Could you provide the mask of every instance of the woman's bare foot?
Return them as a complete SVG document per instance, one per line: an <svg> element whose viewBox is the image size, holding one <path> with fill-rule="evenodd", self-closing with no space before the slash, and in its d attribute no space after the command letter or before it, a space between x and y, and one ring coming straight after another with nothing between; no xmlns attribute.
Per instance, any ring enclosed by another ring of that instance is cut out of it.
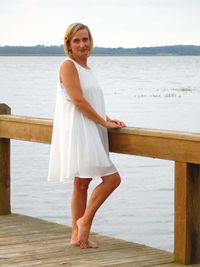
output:
<svg viewBox="0 0 200 267"><path fill-rule="evenodd" d="M82 249L93 248L98 248L99 247L97 243L90 241L86 242L88 243L83 242L80 244L80 248Z"/></svg>
<svg viewBox="0 0 200 267"><path fill-rule="evenodd" d="M75 240L71 239L70 241L70 245L75 246L80 246L80 242L77 240Z"/></svg>
<svg viewBox="0 0 200 267"><path fill-rule="evenodd" d="M76 223L77 223L78 231L78 239L80 242L81 243L85 242L83 243L87 244L89 236L90 229L90 225L86 223L85 224L82 218L81 218L79 219L78 219Z"/></svg>
<svg viewBox="0 0 200 267"><path fill-rule="evenodd" d="M90 229L90 225L89 225L85 223L84 223L82 218L81 218L77 220L78 234L78 241L80 245L80 248L98 248L98 245L95 243L88 240L89 236Z"/></svg>
<svg viewBox="0 0 200 267"><path fill-rule="evenodd" d="M79 246L81 248L98 248L98 247L97 243L90 241L89 240L86 244L85 242L80 243L80 241L71 239L70 241L70 245L75 246Z"/></svg>

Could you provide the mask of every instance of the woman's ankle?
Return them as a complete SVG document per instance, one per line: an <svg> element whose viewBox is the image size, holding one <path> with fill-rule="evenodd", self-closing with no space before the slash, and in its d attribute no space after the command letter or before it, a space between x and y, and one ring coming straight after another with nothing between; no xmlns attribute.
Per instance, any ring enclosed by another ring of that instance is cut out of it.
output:
<svg viewBox="0 0 200 267"><path fill-rule="evenodd" d="M82 224L85 225L90 225L91 224L91 220L90 220L85 216L82 217L77 220L77 222Z"/></svg>
<svg viewBox="0 0 200 267"><path fill-rule="evenodd" d="M71 238L73 240L77 240L78 238L78 229L77 226L74 230L72 227L72 231Z"/></svg>

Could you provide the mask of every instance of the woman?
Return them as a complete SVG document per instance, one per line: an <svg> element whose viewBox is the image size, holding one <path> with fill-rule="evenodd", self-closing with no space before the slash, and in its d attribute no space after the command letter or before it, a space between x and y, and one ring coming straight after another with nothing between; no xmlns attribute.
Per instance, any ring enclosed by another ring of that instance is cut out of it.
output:
<svg viewBox="0 0 200 267"><path fill-rule="evenodd" d="M79 23L74 23L69 26L65 34L64 41L64 47L65 53L69 56L61 64L59 72L59 78L55 112L50 156L48 180L56 180L63 181L74 178L74 186L71 203L72 217L72 235L70 243L81 248L95 248L99 246L93 242L89 241L89 236L90 230L95 213L106 199L120 184L120 176L114 165L109 158L108 140L107 131L108 128L122 128L126 126L122 121L109 119L106 115L103 96L101 89L98 84L91 69L87 66L87 60L93 49L93 41L91 33L89 29L86 25ZM93 178L101 178L102 182L94 189L87 205L87 191L89 184Z"/></svg>

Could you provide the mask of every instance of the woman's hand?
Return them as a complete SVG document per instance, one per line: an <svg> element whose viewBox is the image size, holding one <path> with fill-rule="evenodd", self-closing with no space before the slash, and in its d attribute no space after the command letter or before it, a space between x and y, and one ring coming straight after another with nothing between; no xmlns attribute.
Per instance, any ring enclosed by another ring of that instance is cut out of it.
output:
<svg viewBox="0 0 200 267"><path fill-rule="evenodd" d="M110 119L107 115L107 120L105 124L105 127L108 128L123 128L127 126L125 125L124 122L118 120L112 119Z"/></svg>

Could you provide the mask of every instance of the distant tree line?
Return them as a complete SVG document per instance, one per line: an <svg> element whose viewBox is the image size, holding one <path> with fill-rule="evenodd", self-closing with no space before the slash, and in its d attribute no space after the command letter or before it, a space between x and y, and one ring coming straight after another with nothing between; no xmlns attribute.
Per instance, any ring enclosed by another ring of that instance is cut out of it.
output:
<svg viewBox="0 0 200 267"><path fill-rule="evenodd" d="M42 45L30 46L9 46L5 45L7 46L0 46L0 55L63 55L63 45L57 46L46 46Z"/></svg>
<svg viewBox="0 0 200 267"><path fill-rule="evenodd" d="M95 47L94 52L94 54L107 55L105 54L114 55L144 55L148 56L159 55L200 55L200 46L188 45L175 45L173 46L167 46L147 47L127 48L118 47L120 48L109 48Z"/></svg>
<svg viewBox="0 0 200 267"><path fill-rule="evenodd" d="M175 45L171 46L164 46L148 47L126 48L120 47L116 48L94 47L92 55L97 56L102 56L100 55L107 56L105 55L114 56L141 56L143 55L148 56L171 55L177 55L181 56L188 55L200 55L200 46L192 45ZM0 56L7 55L39 55L43 56L47 55L51 56L56 55L64 55L63 49L63 45L55 46L46 46L42 45L30 46L9 46L0 46Z"/></svg>

